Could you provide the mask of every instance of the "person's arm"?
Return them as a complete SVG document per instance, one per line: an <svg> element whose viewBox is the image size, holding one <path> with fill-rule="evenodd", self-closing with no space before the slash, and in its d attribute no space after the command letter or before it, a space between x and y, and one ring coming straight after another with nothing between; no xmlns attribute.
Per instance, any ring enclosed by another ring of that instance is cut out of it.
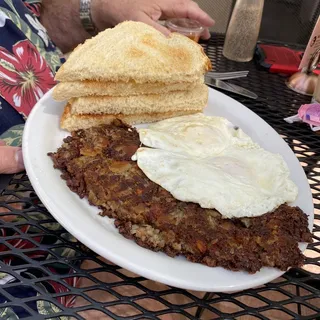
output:
<svg viewBox="0 0 320 320"><path fill-rule="evenodd" d="M123 21L128 20L141 21L153 26L167 35L169 32L167 29L155 22L160 19L173 17L186 18L197 20L206 27L212 26L214 22L194 1L188 0L91 0L91 10L93 22L100 31L114 26ZM91 36L83 29L79 16L80 0L43 0L43 7L41 17L41 22L46 28L50 37L63 52L67 52ZM210 38L210 33L206 28L203 38Z"/></svg>
<svg viewBox="0 0 320 320"><path fill-rule="evenodd" d="M4 142L0 139L0 174L10 174L20 172L24 170L24 166L23 162L22 151L20 147L12 147L6 146Z"/></svg>
<svg viewBox="0 0 320 320"><path fill-rule="evenodd" d="M81 23L79 15L80 4L80 0L42 0L42 10L40 18L40 21L47 30L50 37L57 47L65 53L69 52L80 43L91 37L84 29Z"/></svg>

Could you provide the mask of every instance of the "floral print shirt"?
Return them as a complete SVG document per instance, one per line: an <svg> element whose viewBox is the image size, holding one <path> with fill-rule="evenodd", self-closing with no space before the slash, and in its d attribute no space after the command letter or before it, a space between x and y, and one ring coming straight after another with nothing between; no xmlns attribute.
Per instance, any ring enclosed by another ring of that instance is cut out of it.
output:
<svg viewBox="0 0 320 320"><path fill-rule="evenodd" d="M38 19L41 11L41 0L0 0L0 111L0 134L7 130L13 125L22 123L24 119L28 116L36 102L51 88L55 85L54 74L61 64L61 52L52 42L48 36L46 30L40 23Z"/></svg>
<svg viewBox="0 0 320 320"><path fill-rule="evenodd" d="M20 146L24 121L38 100L51 88L55 85L54 74L63 62L60 58L62 54L49 38L45 29L38 20L41 12L41 0L0 0L0 139L4 140L8 145ZM47 316L53 315L60 311L48 301L34 301L29 306L40 314ZM22 307L0 309L0 319L14 320L24 318L28 316ZM67 288L56 282L49 280L45 283L41 283L42 290L46 290L51 293L63 293ZM9 293L16 297L36 297L39 293L30 287L19 286L17 291ZM63 264L57 263L50 267L50 272L69 275L73 272ZM33 244L22 240L8 240L13 247L26 249L32 248ZM27 269L21 270L21 277L32 279L38 278L37 269ZM17 281L13 276L0 272L0 285ZM66 306L71 306L76 298L71 296L58 298L58 302ZM55 244L55 240L45 235L33 240L49 244ZM69 257L73 255L73 250L63 247L59 253L60 257ZM50 258L45 252L39 252L36 258L40 260L46 260ZM30 234L39 232L28 225L23 231ZM0 228L0 237L11 236L4 228ZM73 286L77 284L77 277L68 279L68 285ZM4 263L13 266L17 263L13 257ZM46 217L40 217L41 213L34 213L36 220L46 219ZM0 295L0 304L4 304L6 301L4 296ZM55 223L47 227L54 230ZM4 250L0 245L0 251ZM58 319L66 319L65 316Z"/></svg>

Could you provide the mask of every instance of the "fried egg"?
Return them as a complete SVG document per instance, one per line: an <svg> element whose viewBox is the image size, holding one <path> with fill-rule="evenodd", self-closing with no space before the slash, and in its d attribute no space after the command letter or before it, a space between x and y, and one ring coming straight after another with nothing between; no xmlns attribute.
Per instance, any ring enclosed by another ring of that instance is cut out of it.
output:
<svg viewBox="0 0 320 320"><path fill-rule="evenodd" d="M247 149L259 147L249 136L244 133L240 128L236 127L226 119L221 117L211 117L200 114L190 115L167 119L151 125L148 128L139 130L140 141L146 146L159 149L187 154L199 157L205 157L219 154L230 146L240 146Z"/></svg>
<svg viewBox="0 0 320 320"><path fill-rule="evenodd" d="M236 128L227 120L223 118L205 116L201 114L168 119L152 125L147 129L140 129L139 132L141 141L146 147L139 148L133 158L148 178L168 191L177 199L181 201L198 203L202 208L216 209L226 218L238 218L259 216L274 210L282 204L294 201L299 193L297 188L290 178L290 172L287 165L281 156L264 150L240 129Z"/></svg>

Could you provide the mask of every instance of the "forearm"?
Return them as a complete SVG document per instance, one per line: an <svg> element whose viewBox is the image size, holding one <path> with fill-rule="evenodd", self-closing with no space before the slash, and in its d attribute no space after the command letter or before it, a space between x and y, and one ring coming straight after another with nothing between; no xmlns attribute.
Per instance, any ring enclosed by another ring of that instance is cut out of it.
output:
<svg viewBox="0 0 320 320"><path fill-rule="evenodd" d="M80 1L78 0L42 0L42 11L40 19L41 22L47 30L50 37L55 44L65 53L71 51L76 46L81 43L90 36L84 29L81 23L79 15Z"/></svg>
<svg viewBox="0 0 320 320"><path fill-rule="evenodd" d="M128 20L140 21L146 23L167 34L168 30L161 26L156 22L159 18L164 17L168 18L173 17L190 18L198 21L206 27L212 26L215 22L203 11L202 11L196 3L190 0L91 0L91 14L93 22L98 30L103 30L114 26L123 21ZM70 51L76 46L91 36L84 30L79 16L80 0L43 0L43 7L41 17L41 22L46 28L50 37L61 50L65 53ZM206 28L205 38L209 38L210 34Z"/></svg>

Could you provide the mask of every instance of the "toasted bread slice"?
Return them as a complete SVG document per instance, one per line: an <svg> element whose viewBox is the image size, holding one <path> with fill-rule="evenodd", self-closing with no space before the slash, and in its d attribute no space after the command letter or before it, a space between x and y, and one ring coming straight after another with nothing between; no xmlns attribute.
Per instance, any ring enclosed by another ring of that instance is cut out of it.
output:
<svg viewBox="0 0 320 320"><path fill-rule="evenodd" d="M111 124L116 118L130 125L138 124L143 123L149 123L158 121L173 117L191 114L199 112L199 111L188 110L184 111L156 113L144 113L128 115L118 114L117 115L107 114L98 115L96 114L86 114L82 115L72 114L71 109L73 108L68 103L61 118L60 123L61 128L66 130L70 132L75 131L81 129L86 129L103 124Z"/></svg>
<svg viewBox="0 0 320 320"><path fill-rule="evenodd" d="M208 99L208 87L205 85L200 85L189 91L177 91L164 94L154 95L145 95L122 97L110 97L106 96L96 97L83 97L70 99L69 102L72 106L72 112L75 114L119 114L119 113L128 115L129 114L152 113L153 112L158 113L194 110L200 111L206 106Z"/></svg>
<svg viewBox="0 0 320 320"><path fill-rule="evenodd" d="M53 90L53 98L57 101L61 101L68 100L72 98L91 96L130 96L145 94L160 94L175 91L183 91L190 90L203 83L204 81L202 76L197 82L189 83L175 83L168 85L160 83L150 83L140 84L133 81L125 82L111 82L85 81L63 82L59 83Z"/></svg>
<svg viewBox="0 0 320 320"><path fill-rule="evenodd" d="M96 37L86 40L84 44L78 46L71 54L68 59L62 66L56 75L56 80L63 82L70 81L78 81L89 80L109 82L127 82L133 80L138 83L160 82L168 84L171 83L196 82L204 73L211 69L211 64L202 47L198 44L189 38L173 32L168 38L154 28L141 22L126 21L118 25L112 29L108 29L99 33Z"/></svg>

